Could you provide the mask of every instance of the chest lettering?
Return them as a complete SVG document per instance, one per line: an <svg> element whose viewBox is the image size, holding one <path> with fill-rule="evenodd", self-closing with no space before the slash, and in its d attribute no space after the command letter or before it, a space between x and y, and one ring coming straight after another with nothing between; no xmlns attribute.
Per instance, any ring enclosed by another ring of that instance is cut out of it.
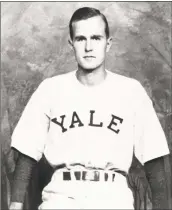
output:
<svg viewBox="0 0 172 210"><path fill-rule="evenodd" d="M95 122L94 116L95 112L94 110L90 110L89 117L89 121L87 125L89 126L96 127L100 127L107 126L107 128L111 130L117 134L119 133L120 129L118 128L123 121L123 119L119 117L112 114L111 115L109 119L109 123L106 125L105 126L103 122ZM85 124L81 120L77 113L74 110L71 121L69 128L70 129L77 127L75 126L80 127L85 126ZM62 131L62 132L66 132L68 129L64 126L65 120L66 115L61 115L59 119L55 118L51 119L52 122L61 127Z"/></svg>

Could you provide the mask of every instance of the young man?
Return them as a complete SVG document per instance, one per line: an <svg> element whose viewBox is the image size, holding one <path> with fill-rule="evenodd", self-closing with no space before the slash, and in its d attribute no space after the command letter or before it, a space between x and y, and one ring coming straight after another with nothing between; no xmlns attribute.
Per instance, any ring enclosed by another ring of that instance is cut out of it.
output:
<svg viewBox="0 0 172 210"><path fill-rule="evenodd" d="M77 10L73 15L69 23L70 33L70 44L74 52L78 66L77 70L71 72L63 75L57 76L44 80L32 96L23 113L21 118L16 127L12 136L12 147L17 149L21 154L17 163L14 180L11 209L22 209L22 205L33 165L40 160L43 153L51 166L55 169L50 183L43 189L42 198L43 202L38 209L87 209L91 208L116 209L134 209L132 192L128 186L126 177L121 174L127 174L131 165L134 152L139 161L143 164L153 159L169 154L169 150L167 144L166 139L150 100L144 89L138 81L118 75L117 75L105 69L105 61L106 55L111 46L112 40L109 34L109 29L107 21L104 15L100 13L97 9L85 7Z"/></svg>

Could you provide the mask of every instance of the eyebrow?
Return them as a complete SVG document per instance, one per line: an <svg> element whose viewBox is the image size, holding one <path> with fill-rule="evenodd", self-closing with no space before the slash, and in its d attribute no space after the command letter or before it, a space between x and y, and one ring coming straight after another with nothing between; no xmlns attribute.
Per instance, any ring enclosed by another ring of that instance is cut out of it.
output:
<svg viewBox="0 0 172 210"><path fill-rule="evenodd" d="M78 39L82 39L80 38L84 39L86 38L82 35L77 35L79 36L75 36L76 41Z"/></svg>
<svg viewBox="0 0 172 210"><path fill-rule="evenodd" d="M100 35L92 35L91 38L102 38L104 36Z"/></svg>
<svg viewBox="0 0 172 210"><path fill-rule="evenodd" d="M79 36L75 36L75 39L80 39L83 38L81 39L86 39L86 37L82 35L77 35ZM100 35L91 35L91 38L102 38L104 36Z"/></svg>

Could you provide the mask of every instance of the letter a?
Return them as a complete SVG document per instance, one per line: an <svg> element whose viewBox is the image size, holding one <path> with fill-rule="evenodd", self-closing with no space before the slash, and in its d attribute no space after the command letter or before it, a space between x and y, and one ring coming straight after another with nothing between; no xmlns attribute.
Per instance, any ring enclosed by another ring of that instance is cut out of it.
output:
<svg viewBox="0 0 172 210"><path fill-rule="evenodd" d="M75 127L74 124L79 123L78 126L79 127L84 126L84 125L79 118L76 112L73 112L72 121L70 127L70 128L74 128ZM75 118L76 118L76 119L75 120Z"/></svg>

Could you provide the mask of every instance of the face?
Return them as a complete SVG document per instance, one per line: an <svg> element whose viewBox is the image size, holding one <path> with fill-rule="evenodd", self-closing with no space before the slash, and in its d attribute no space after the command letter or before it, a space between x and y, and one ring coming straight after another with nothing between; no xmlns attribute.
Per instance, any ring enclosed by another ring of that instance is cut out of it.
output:
<svg viewBox="0 0 172 210"><path fill-rule="evenodd" d="M108 52L110 48L111 44L111 38L107 39L105 32L105 24L101 17L100 16L96 16L85 20L78 21L73 23L73 40L70 41L70 43L73 48L75 55L76 60L78 64L78 67L83 69L86 70L93 70L99 68L104 67L106 52Z"/></svg>

